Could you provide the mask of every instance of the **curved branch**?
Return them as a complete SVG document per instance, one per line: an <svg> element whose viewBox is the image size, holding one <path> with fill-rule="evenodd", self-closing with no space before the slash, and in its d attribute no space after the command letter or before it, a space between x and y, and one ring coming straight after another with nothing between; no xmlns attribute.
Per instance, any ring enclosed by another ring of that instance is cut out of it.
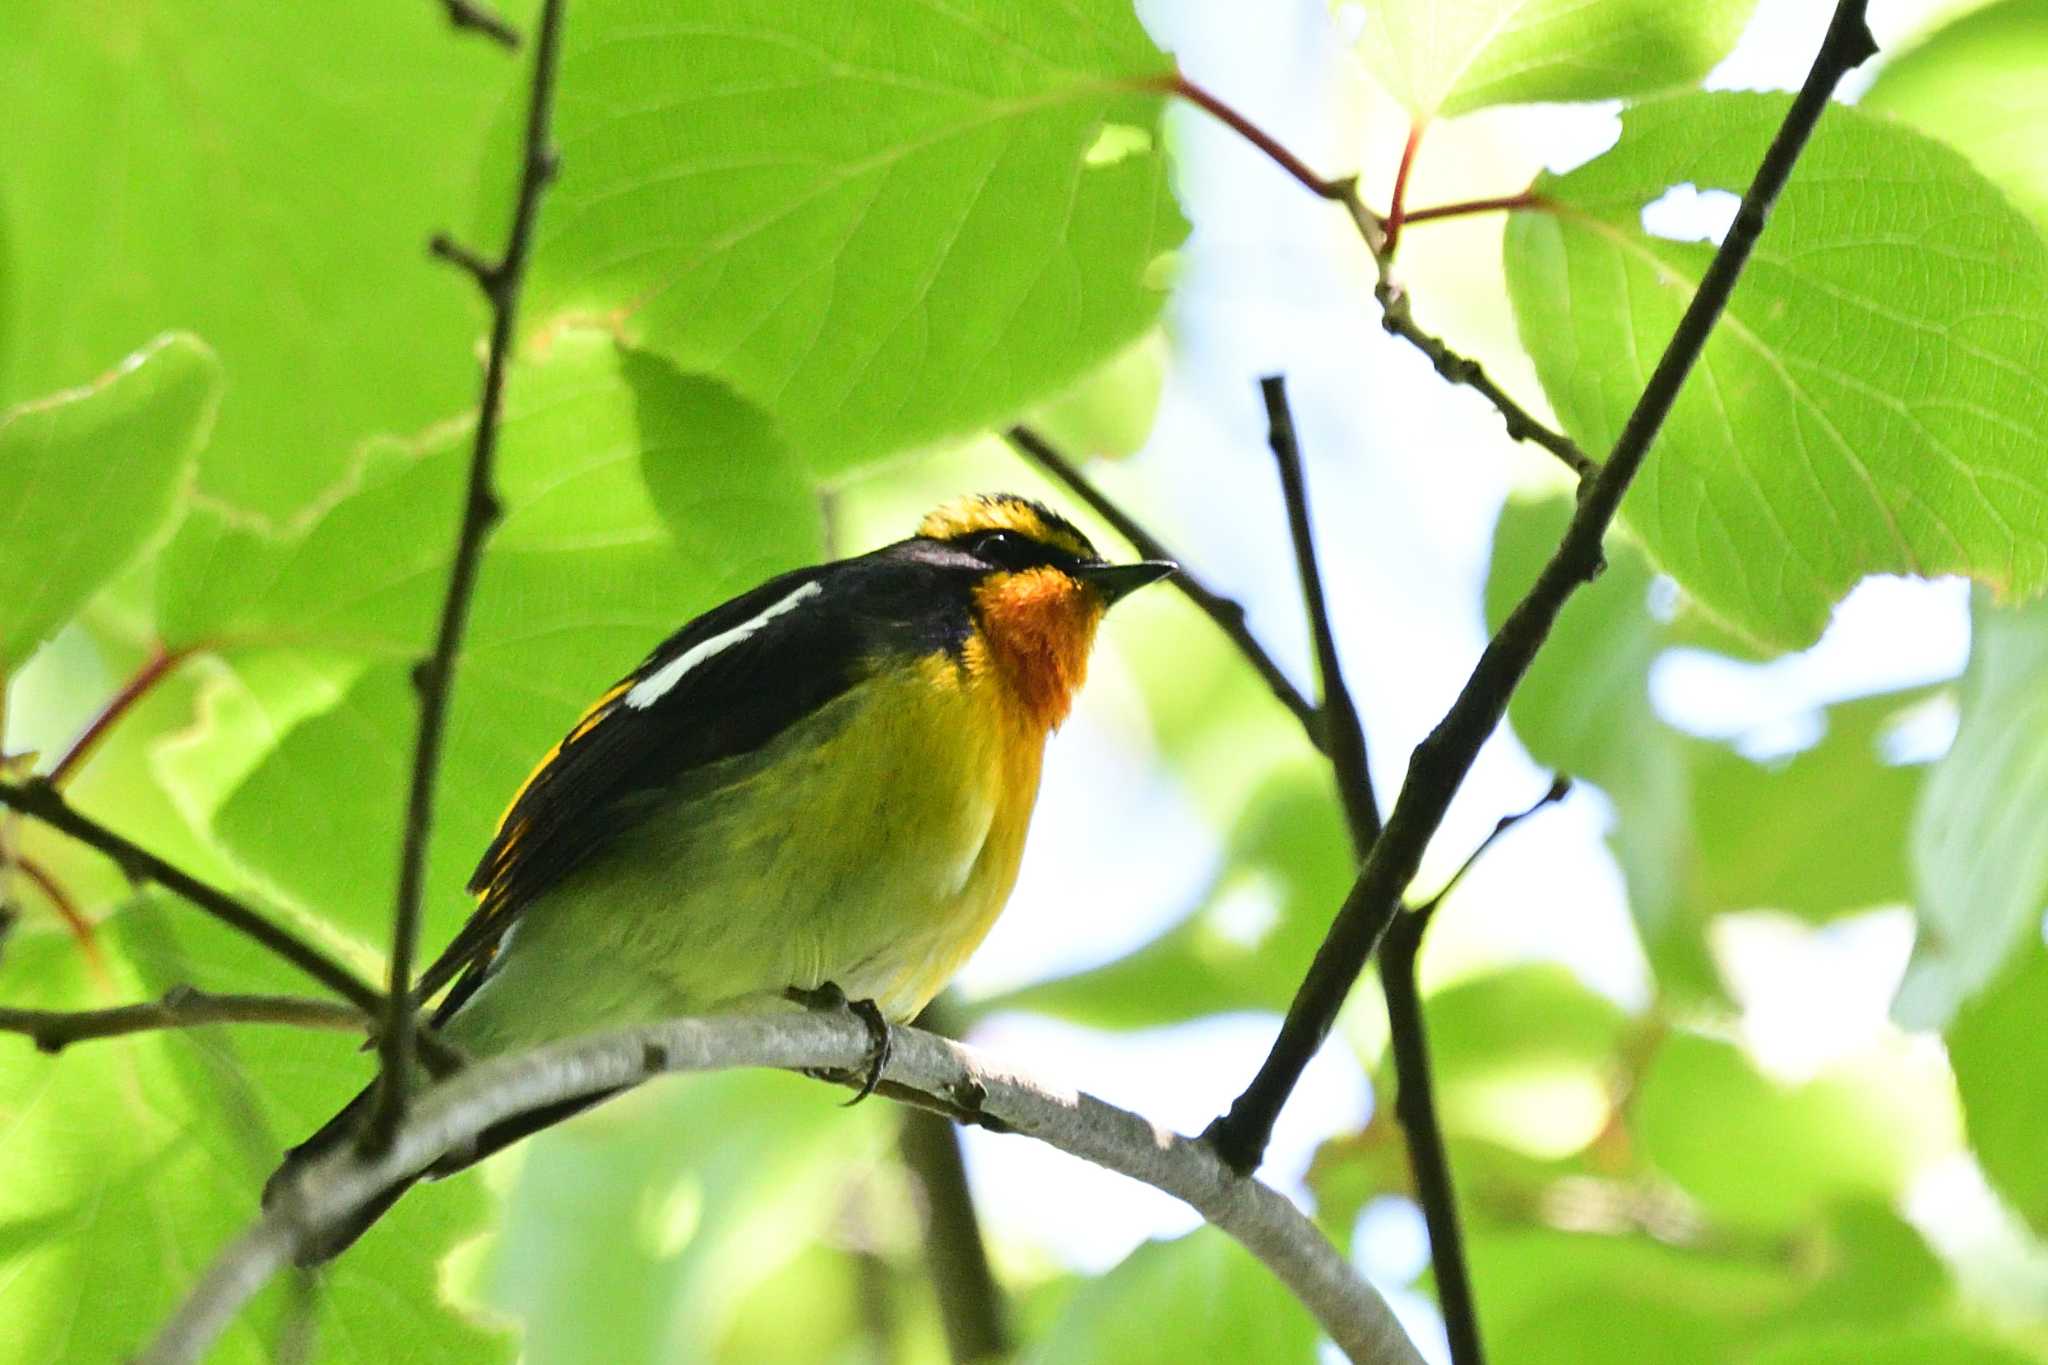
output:
<svg viewBox="0 0 2048 1365"><path fill-rule="evenodd" d="M252 1228L224 1249L141 1358L143 1365L174 1365L198 1360L248 1300L292 1260L297 1248L375 1193L513 1114L602 1090L637 1084L657 1074L750 1066L849 1071L861 1067L870 1047L865 1027L844 1013L793 1012L765 1015L689 1018L571 1041L479 1064L420 1094L383 1152L369 1159L346 1147L310 1167ZM1255 1180L1234 1175L1208 1147L1086 1094L1043 1086L963 1046L914 1028L897 1027L886 1078L1177 1196L1247 1248L1286 1285L1353 1362L1420 1365L1420 1358L1386 1304L1300 1210L1278 1192Z"/></svg>
<svg viewBox="0 0 2048 1365"><path fill-rule="evenodd" d="M0 1007L0 1031L27 1035L39 1052L56 1053L72 1043L154 1030L190 1028L223 1023L267 1023L356 1032L366 1032L374 1018L356 1006L299 996L212 994L177 986L158 1000L100 1009L69 1011Z"/></svg>

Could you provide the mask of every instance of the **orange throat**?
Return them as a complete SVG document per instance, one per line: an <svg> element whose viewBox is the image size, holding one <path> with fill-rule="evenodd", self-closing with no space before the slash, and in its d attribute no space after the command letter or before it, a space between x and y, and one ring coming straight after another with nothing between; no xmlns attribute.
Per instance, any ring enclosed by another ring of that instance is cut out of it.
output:
<svg viewBox="0 0 2048 1365"><path fill-rule="evenodd" d="M1103 605L1093 589L1057 569L1046 567L993 575L974 590L988 661L1018 706L1024 720L1043 731L1054 729L1069 715L1074 695L1083 683L1095 631L1103 615Z"/></svg>

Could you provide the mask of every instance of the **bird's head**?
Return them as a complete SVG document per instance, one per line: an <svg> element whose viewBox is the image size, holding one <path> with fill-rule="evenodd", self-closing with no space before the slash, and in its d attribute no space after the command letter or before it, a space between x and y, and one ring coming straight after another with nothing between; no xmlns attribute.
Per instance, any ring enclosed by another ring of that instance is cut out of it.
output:
<svg viewBox="0 0 2048 1365"><path fill-rule="evenodd" d="M1137 588L1171 574L1177 566L1168 561L1106 562L1078 527L1042 504L1013 494L985 494L958 498L929 513L918 528L918 537L970 558L975 576L971 596L984 658L969 664L992 667L1024 705L1033 719L1051 727L1063 720L1082 681L1095 632L1106 609Z"/></svg>

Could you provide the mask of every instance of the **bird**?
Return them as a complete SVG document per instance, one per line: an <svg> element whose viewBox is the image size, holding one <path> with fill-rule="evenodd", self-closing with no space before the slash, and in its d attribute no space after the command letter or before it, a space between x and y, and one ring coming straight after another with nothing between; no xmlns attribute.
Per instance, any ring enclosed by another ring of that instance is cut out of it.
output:
<svg viewBox="0 0 2048 1365"><path fill-rule="evenodd" d="M476 909L418 982L422 1002L448 988L429 1019L438 1036L475 1059L577 1035L683 1015L843 1004L867 1021L875 1044L864 1095L881 1073L889 1024L909 1022L968 959L1003 909L1018 875L1048 737L1069 714L1106 609L1177 568L1166 560L1108 563L1072 522L1040 502L1013 494L975 494L953 500L926 514L913 535L871 552L778 575L689 621L598 697L517 788L469 882ZM616 1093L609 1090L512 1117L375 1197L300 1248L300 1263L314 1265L343 1251L418 1179L450 1174ZM374 1099L373 1084L286 1156L263 1190L269 1207L307 1165L355 1138Z"/></svg>

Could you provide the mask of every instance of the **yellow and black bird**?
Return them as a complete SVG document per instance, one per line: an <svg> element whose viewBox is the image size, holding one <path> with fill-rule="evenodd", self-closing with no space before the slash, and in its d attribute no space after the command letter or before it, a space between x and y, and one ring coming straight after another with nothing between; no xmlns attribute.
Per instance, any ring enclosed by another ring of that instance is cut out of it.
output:
<svg viewBox="0 0 2048 1365"><path fill-rule="evenodd" d="M1107 563L1074 525L1039 503L1009 494L961 498L927 515L914 536L865 555L786 573L693 619L598 699L538 765L511 802L471 881L478 909L421 980L422 999L453 983L432 1019L445 1038L477 1057L673 1015L776 1007L795 997L855 1001L878 1031L915 1015L959 968L991 927L1016 881L1047 735L1067 716L1106 607L1172 571L1169 562ZM445 1175L603 1098L599 1094L513 1119L423 1173ZM353 1135L368 1091L290 1154L270 1186ZM316 1260L340 1251L404 1191L395 1186L310 1253Z"/></svg>

